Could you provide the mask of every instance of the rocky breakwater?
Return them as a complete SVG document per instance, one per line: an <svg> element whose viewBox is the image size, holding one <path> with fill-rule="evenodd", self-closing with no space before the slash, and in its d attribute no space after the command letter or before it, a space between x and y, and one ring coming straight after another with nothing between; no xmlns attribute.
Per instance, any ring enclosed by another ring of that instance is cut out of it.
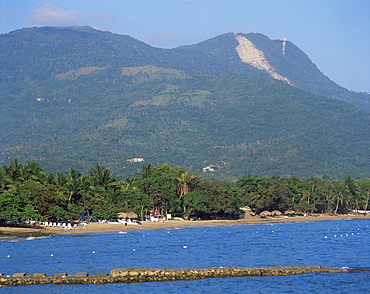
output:
<svg viewBox="0 0 370 294"><path fill-rule="evenodd" d="M299 267L293 266L286 267L276 266L270 267L249 268L231 267L223 267L200 269L149 269L129 268L115 269L111 270L110 274L112 278L121 279L127 283L154 281L188 280L222 277L239 276L260 276L283 275L290 275L317 272L334 273L343 272L343 268L323 267L319 266L315 267L303 266Z"/></svg>
<svg viewBox="0 0 370 294"><path fill-rule="evenodd" d="M200 269L164 269L142 268L132 268L112 269L109 274L100 274L92 276L83 272L72 275L65 273L59 273L52 276L48 276L44 273L36 273L32 275L28 275L25 273L16 273L11 276L0 274L0 286L10 286L40 284L83 284L92 283L96 284L117 283L133 283L159 281L186 280L192 280L209 278L239 276L237 277L250 276L291 275L309 273L334 273L360 271L365 271L354 269L318 266L314 267L310 266L273 266L269 267L248 268L232 267L223 267Z"/></svg>

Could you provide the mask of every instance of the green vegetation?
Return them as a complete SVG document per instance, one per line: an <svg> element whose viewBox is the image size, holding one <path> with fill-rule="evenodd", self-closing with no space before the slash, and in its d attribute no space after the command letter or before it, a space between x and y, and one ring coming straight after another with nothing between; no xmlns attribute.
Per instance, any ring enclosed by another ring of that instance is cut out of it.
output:
<svg viewBox="0 0 370 294"><path fill-rule="evenodd" d="M226 75L212 79L206 78L153 81L126 86L123 94L114 93L113 88L88 79L89 74L61 84L54 79L50 91L42 90L42 96L39 88L27 90L23 98L25 108L18 108L19 102L10 103L3 108L8 109L0 119L2 126L0 139L1 145L0 156L2 164L15 157L25 160L35 160L53 172L62 172L72 166L85 173L98 160L118 176L126 177L138 171L140 165L125 160L140 156L148 163L157 164L163 162L188 166L199 172L208 165L218 166L217 172L208 173L221 180L236 179L246 173L259 174L263 176L279 175L284 176L296 175L303 177L328 175L333 178L339 178L349 174L358 177L368 174L370 170L369 148L370 116L343 102L311 94L277 81L254 78L244 78L233 75ZM38 101L38 95L44 100ZM33 97L32 102L26 97ZM55 93L57 86L61 88Z"/></svg>
<svg viewBox="0 0 370 294"><path fill-rule="evenodd" d="M44 171L37 162L19 163L18 159L14 159L7 165L3 165L0 170L0 219L20 219L49 220L77 219L87 211L92 210L94 218L108 218L117 217L118 212L134 212L141 216L154 212L163 214L169 213L187 218L191 217L210 218L218 217L233 218L241 214L240 208L248 206L256 213L277 210L284 212L288 210L304 213L344 213L354 210L367 210L369 204L370 178L353 179L349 175L342 180L330 181L327 177L302 179L296 176L288 177L280 177L276 176L264 178L256 175L245 175L234 182L217 182L208 180L179 166L171 167L167 164L160 164L155 166L143 165L141 172L120 181L106 168L98 164L92 165L86 175L72 168L63 173L52 174Z"/></svg>
<svg viewBox="0 0 370 294"><path fill-rule="evenodd" d="M14 158L24 161L35 161L53 173L63 173L72 166L85 175L97 161L119 177L124 178L140 171L141 164L128 162L132 158L144 158L146 164L156 165L165 162L171 165L187 166L199 173L207 166L213 166L217 170L204 173L204 177L213 180L236 180L246 174L257 174L264 177L276 175L287 177L295 175L303 178L328 176L336 180L350 174L354 177L362 177L370 173L370 115L347 103L310 93L272 79L266 73L241 62L235 50L238 43L233 34L226 34L198 44L169 50L155 48L129 37L98 31L88 27L45 27L19 30L0 36L0 57L2 68L0 75L0 104L2 112L0 119L0 164L5 164ZM321 74L302 51L288 41L286 55L281 55L280 41L273 41L260 34L247 34L249 38L264 52L269 61L282 75L286 76L296 85L314 93L325 93L329 96L344 99L354 98L343 88L340 93L331 90L340 88Z"/></svg>

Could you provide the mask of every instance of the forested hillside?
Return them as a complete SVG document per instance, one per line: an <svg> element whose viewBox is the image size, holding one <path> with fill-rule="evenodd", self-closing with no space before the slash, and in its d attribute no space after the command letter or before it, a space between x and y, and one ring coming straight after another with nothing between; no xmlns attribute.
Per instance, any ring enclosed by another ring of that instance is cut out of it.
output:
<svg viewBox="0 0 370 294"><path fill-rule="evenodd" d="M333 93L340 88L320 73L303 52L289 42L285 56L281 56L280 41L272 41L260 34L245 34L263 52L273 68L290 80L295 86L273 79L266 72L241 61L235 49L237 42L233 34L226 34L198 44L170 50L155 48L129 37L94 30L88 27L66 28L45 27L19 30L0 36L0 56L2 66L0 103L3 114L0 118L0 163L6 163L18 156L21 160L36 160L49 172L62 172L71 167L85 171L96 162L103 164L119 176L131 175L139 171L143 163L182 165L213 179L232 180L245 174L273 175L309 177L327 175L332 178L340 178L349 175L360 177L370 174L370 137L370 114L344 102L305 91ZM316 88L308 89L307 77ZM352 99L347 90L343 89L347 99ZM139 162L127 161L139 157Z"/></svg>

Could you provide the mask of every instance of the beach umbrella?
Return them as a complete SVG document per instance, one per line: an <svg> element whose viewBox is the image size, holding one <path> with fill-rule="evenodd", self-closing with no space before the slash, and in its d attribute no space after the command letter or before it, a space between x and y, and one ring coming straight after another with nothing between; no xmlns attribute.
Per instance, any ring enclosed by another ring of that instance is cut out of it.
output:
<svg viewBox="0 0 370 294"><path fill-rule="evenodd" d="M286 211L285 211L284 215L295 215L296 213L296 212L292 210L288 210Z"/></svg>
<svg viewBox="0 0 370 294"><path fill-rule="evenodd" d="M271 214L272 213L268 211L264 211L260 213L260 216L270 216Z"/></svg>
<svg viewBox="0 0 370 294"><path fill-rule="evenodd" d="M129 212L128 214L127 212L127 218L136 218L139 216L137 214L133 212Z"/></svg>
<svg viewBox="0 0 370 294"><path fill-rule="evenodd" d="M271 212L272 215L277 216L281 216L282 214L280 211L276 210L275 210Z"/></svg>
<svg viewBox="0 0 370 294"><path fill-rule="evenodd" d="M119 218L128 218L127 213L123 212L119 212L118 215Z"/></svg>

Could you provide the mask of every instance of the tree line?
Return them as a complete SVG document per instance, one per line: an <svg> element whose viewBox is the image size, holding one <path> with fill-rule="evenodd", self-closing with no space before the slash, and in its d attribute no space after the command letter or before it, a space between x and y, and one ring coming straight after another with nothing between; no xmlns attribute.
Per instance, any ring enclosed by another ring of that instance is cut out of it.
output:
<svg viewBox="0 0 370 294"><path fill-rule="evenodd" d="M180 166L171 167L167 164L143 165L140 172L120 181L105 166L95 163L86 174L72 168L63 173L47 173L35 160L22 163L16 158L8 164L3 165L0 170L0 219L32 219L41 221L48 220L78 219L84 212L93 211L93 218L116 218L119 212L134 212L141 216L153 214L171 214L186 218L195 217L204 219L211 218L233 218L242 214L241 207L249 207L251 211L258 214L266 210L270 211L277 210L284 212L288 210L303 213L345 213L355 210L367 210L370 196L370 178L355 179L348 176L340 180L330 180L326 177L320 178L314 177L302 179L296 176L286 177L275 176L269 177L247 174L234 182L209 180Z"/></svg>

